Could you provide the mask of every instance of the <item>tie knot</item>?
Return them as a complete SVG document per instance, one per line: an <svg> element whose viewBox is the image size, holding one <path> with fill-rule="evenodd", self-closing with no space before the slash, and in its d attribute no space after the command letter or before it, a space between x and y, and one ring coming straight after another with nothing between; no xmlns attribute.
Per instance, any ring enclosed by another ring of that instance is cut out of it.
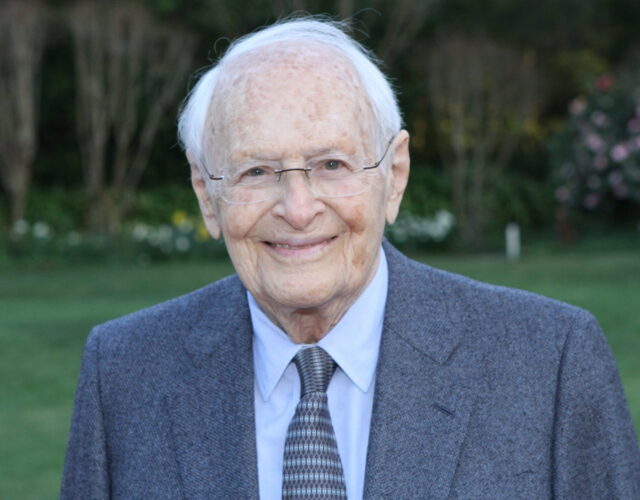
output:
<svg viewBox="0 0 640 500"><path fill-rule="evenodd" d="M330 380L336 368L336 364L328 353L318 346L302 349L294 358L294 362L298 370L301 381L301 397L312 392L322 392L326 393Z"/></svg>

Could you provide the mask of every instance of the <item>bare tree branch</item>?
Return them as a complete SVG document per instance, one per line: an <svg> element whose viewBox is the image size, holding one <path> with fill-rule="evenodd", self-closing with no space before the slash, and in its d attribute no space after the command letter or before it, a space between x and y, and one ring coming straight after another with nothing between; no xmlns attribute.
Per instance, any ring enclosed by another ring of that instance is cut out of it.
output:
<svg viewBox="0 0 640 500"><path fill-rule="evenodd" d="M190 34L173 27L160 25L139 5L89 1L78 4L69 11L69 21L74 37L78 95L78 131L84 164L88 205L88 225L92 230L113 232L117 230L122 217L130 207L131 201L147 164L154 138L163 115L172 104L189 68L194 41Z"/></svg>
<svg viewBox="0 0 640 500"><path fill-rule="evenodd" d="M24 217L26 209L33 162L37 148L37 130L39 91L39 73L45 40L46 12L40 1L24 1L10 0L0 4L0 178L9 198L11 223Z"/></svg>
<svg viewBox="0 0 640 500"><path fill-rule="evenodd" d="M477 243L481 237L486 215L485 202L487 182L498 174L511 159L520 138L526 122L534 117L537 111L537 77L534 56L503 47L487 39L473 38L458 35L443 38L436 42L429 53L427 69L432 108L437 125L439 147L446 165L450 172L453 190L453 202L462 238L465 243Z"/></svg>
<svg viewBox="0 0 640 500"><path fill-rule="evenodd" d="M378 54L383 61L388 65L392 63L398 56L401 53L407 49L418 33L424 24L433 5L437 0L397 0L391 3L389 18L384 20L385 28L385 33L379 47Z"/></svg>

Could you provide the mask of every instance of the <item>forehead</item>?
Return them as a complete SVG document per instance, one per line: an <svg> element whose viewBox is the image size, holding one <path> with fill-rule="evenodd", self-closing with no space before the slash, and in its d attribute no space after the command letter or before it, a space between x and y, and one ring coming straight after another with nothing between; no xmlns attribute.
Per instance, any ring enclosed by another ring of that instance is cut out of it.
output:
<svg viewBox="0 0 640 500"><path fill-rule="evenodd" d="M368 143L373 131L372 114L358 75L348 60L334 49L314 43L304 42L295 46L283 43L273 44L240 56L225 65L210 108L209 139L216 149L235 149L249 145L256 148L282 148L284 142L297 143L303 142L320 147L328 146L327 142Z"/></svg>

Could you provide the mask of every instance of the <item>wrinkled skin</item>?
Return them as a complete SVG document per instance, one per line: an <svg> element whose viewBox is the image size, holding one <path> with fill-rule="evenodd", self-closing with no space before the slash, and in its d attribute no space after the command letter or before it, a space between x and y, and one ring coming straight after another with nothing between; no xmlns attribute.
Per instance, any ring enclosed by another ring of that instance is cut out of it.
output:
<svg viewBox="0 0 640 500"><path fill-rule="evenodd" d="M408 133L402 130L394 139L382 167L367 173L371 181L363 193L343 198L323 198L313 194L302 171L284 174L281 196L276 199L251 205L231 205L220 199L199 166L192 162L192 180L207 228L214 239L223 234L229 254L241 280L254 296L267 315L286 332L294 342L316 343L335 325L372 279L377 268L384 224L394 222L409 175ZM366 158L373 164L383 148L375 139L371 108L361 91L358 77L347 61L332 49L310 44L304 48L276 44L240 56L226 65L210 106L208 167L218 171L230 163L256 158L279 160L284 168L302 167L309 157L322 150L329 149Z"/></svg>

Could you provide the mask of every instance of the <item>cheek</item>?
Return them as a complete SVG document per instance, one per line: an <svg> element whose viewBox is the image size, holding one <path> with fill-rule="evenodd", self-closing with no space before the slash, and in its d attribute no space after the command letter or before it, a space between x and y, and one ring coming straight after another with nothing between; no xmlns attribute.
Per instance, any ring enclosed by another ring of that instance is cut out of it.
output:
<svg viewBox="0 0 640 500"><path fill-rule="evenodd" d="M371 259L376 253L380 239L381 215L377 213L372 204L358 204L351 207L348 212L349 218L348 223L353 240L351 241L349 261L353 269L360 269L371 265Z"/></svg>
<svg viewBox="0 0 640 500"><path fill-rule="evenodd" d="M351 231L354 235L367 237L368 238L384 227L384 198L383 193L375 193L378 195L368 197L361 201L350 206L344 213Z"/></svg>
<svg viewBox="0 0 640 500"><path fill-rule="evenodd" d="M222 215L223 224L222 225L223 234L227 240L232 240L236 243L245 238L249 237L251 231L262 215L251 206L227 206Z"/></svg>
<svg viewBox="0 0 640 500"><path fill-rule="evenodd" d="M367 227L367 211L364 205L356 205L350 212L350 217L351 221L350 225L351 229L355 234L360 235L366 231Z"/></svg>
<svg viewBox="0 0 640 500"><path fill-rule="evenodd" d="M227 240L236 240L241 239L244 235L245 231L244 224L242 224L241 220L230 218L231 219L226 221L223 227L223 233Z"/></svg>

